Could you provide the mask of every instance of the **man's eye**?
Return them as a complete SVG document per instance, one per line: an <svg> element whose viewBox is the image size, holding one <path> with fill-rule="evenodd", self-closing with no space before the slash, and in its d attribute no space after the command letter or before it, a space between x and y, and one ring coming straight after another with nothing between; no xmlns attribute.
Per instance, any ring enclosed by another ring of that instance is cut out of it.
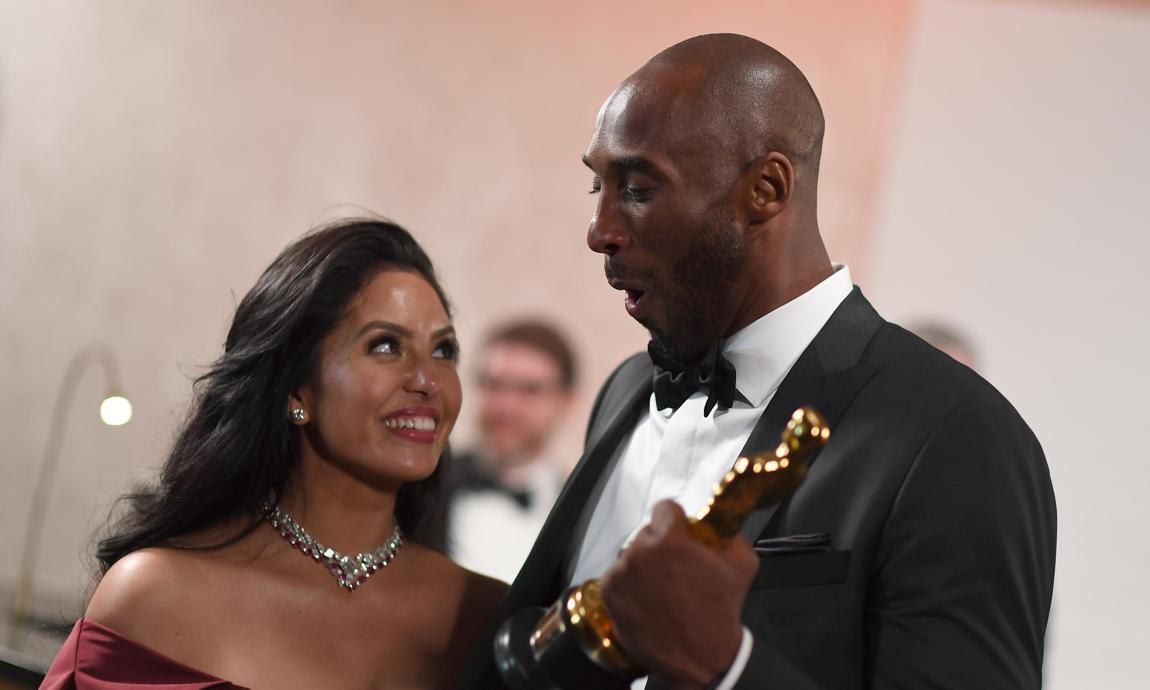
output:
<svg viewBox="0 0 1150 690"><path fill-rule="evenodd" d="M452 361L457 361L459 356L460 348L458 342L454 340L448 340L439 344L433 353L435 357Z"/></svg>
<svg viewBox="0 0 1150 690"><path fill-rule="evenodd" d="M601 190L601 180L597 177L593 179L592 184L591 190L588 192L591 194L598 194Z"/></svg>
<svg viewBox="0 0 1150 690"><path fill-rule="evenodd" d="M648 201L653 190L649 188L632 186L628 186L623 189L623 195L629 199L638 202Z"/></svg>
<svg viewBox="0 0 1150 690"><path fill-rule="evenodd" d="M385 336L372 341L369 347L369 352L377 354L395 354L399 352L399 342L393 337L389 336Z"/></svg>

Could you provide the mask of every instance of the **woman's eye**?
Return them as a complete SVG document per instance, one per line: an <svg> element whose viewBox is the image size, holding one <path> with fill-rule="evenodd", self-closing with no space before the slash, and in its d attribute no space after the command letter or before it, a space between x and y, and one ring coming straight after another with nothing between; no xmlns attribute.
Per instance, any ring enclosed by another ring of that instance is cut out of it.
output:
<svg viewBox="0 0 1150 690"><path fill-rule="evenodd" d="M596 177L593 180L590 192L588 193L592 194L598 194L601 190L601 183L600 179Z"/></svg>
<svg viewBox="0 0 1150 690"><path fill-rule="evenodd" d="M433 352L433 356L439 358L453 361L457 361L459 356L459 343L453 340L449 340L439 344Z"/></svg>
<svg viewBox="0 0 1150 690"><path fill-rule="evenodd" d="M370 353L381 354L395 354L399 352L399 342L393 337L381 337L371 342L369 349Z"/></svg>

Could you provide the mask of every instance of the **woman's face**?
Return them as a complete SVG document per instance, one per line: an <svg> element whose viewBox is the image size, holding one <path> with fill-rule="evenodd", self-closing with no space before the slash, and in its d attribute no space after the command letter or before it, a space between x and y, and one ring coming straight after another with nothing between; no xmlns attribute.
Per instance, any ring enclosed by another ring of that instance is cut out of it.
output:
<svg viewBox="0 0 1150 690"><path fill-rule="evenodd" d="M426 478L433 472L459 413L462 389L457 370L458 345L452 323L433 286L417 272L384 269L354 296L338 326L320 342L315 379L293 395L292 405L301 403L309 418L302 429L306 454L308 445L319 457L372 484L388 487Z"/></svg>

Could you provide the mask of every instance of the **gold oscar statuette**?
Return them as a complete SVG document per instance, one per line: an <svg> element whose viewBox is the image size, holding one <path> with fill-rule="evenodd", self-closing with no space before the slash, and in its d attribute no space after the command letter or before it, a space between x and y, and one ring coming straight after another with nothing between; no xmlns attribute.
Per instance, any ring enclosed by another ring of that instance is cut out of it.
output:
<svg viewBox="0 0 1150 690"><path fill-rule="evenodd" d="M626 688L632 680L647 674L629 659L616 638L613 623L603 604L599 580L593 579L567 590L540 618L537 609L526 609L507 621L498 633L495 646L496 663L505 683L514 690L564 690L589 687ZM805 477L808 458L828 441L831 431L819 413L809 406L795 410L775 451L739 458L715 487L710 503L689 520L689 528L696 540L717 550L739 535L744 521L757 507L778 501L789 495Z"/></svg>

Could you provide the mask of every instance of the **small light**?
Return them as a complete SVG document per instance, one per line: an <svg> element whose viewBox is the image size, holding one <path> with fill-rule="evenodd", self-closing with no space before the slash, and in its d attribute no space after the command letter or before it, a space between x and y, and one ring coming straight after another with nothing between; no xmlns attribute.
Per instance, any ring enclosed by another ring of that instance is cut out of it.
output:
<svg viewBox="0 0 1150 690"><path fill-rule="evenodd" d="M130 402L127 398L120 396L111 396L104 399L100 405L100 415L101 419L106 425L113 426L120 426L129 422L132 417L132 406Z"/></svg>

